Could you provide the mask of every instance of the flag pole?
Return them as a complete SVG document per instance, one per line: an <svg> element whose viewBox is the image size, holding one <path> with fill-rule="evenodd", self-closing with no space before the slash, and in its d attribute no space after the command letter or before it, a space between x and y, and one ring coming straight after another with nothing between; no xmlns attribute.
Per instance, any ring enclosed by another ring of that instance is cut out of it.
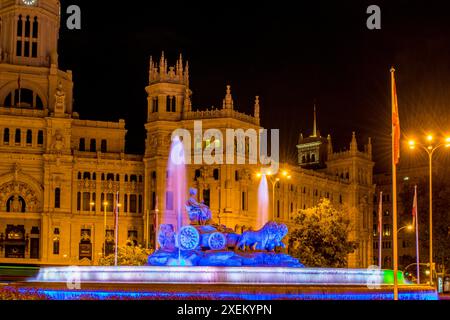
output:
<svg viewBox="0 0 450 320"><path fill-rule="evenodd" d="M115 215L115 254L114 261L116 267L118 264L118 223L118 219L119 201L119 192L117 192L116 195Z"/></svg>
<svg viewBox="0 0 450 320"><path fill-rule="evenodd" d="M398 124L398 118L397 101L395 83L395 69L392 67L390 71L391 73L392 104L392 179L393 201L393 250L394 284L394 300L398 300L398 238L397 231L398 233L397 210L397 183L396 168L398 157L397 158L398 146L398 142L396 141L398 138L396 132Z"/></svg>
<svg viewBox="0 0 450 320"><path fill-rule="evenodd" d="M415 210L415 214L416 242L416 270L417 274L416 278L417 280L417 284L420 285L420 268L419 245L419 233L418 222L419 224L418 218L418 214L417 195L417 184L415 187L415 202L414 204L416 209Z"/></svg>
<svg viewBox="0 0 450 320"><path fill-rule="evenodd" d="M378 258L379 264L379 268L381 271L382 267L382 199L383 193L381 190L380 194L379 207L378 227L379 239L379 260Z"/></svg>

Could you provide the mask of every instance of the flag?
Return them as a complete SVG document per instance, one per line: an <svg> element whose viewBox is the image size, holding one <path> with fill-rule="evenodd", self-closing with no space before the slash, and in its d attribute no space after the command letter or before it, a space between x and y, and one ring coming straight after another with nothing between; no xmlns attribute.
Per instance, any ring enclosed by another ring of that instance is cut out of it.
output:
<svg viewBox="0 0 450 320"><path fill-rule="evenodd" d="M393 67L391 70L392 96L392 121L393 147L393 151L394 161L397 166L400 156L400 124L398 107L398 103L396 87L395 76L395 70Z"/></svg>
<svg viewBox="0 0 450 320"><path fill-rule="evenodd" d="M382 232L382 192L380 192L379 206L378 209L378 233L381 234ZM380 243L379 245L381 245Z"/></svg>
<svg viewBox="0 0 450 320"><path fill-rule="evenodd" d="M416 223L417 217L417 186L415 188L413 204L412 213L413 222L412 223L413 227Z"/></svg>

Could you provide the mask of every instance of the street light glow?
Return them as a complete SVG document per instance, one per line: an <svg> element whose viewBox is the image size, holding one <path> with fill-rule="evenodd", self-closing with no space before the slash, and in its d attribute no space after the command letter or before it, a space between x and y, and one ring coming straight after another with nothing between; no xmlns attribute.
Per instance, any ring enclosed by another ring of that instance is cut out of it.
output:
<svg viewBox="0 0 450 320"><path fill-rule="evenodd" d="M282 174L285 178L288 174L288 172L287 171L283 171Z"/></svg>
<svg viewBox="0 0 450 320"><path fill-rule="evenodd" d="M106 206L109 204L106 200L104 203L103 201L103 205Z"/></svg>
<svg viewBox="0 0 450 320"><path fill-rule="evenodd" d="M409 144L409 148L411 149L415 149L416 142L413 140L411 140L407 143Z"/></svg>
<svg viewBox="0 0 450 320"><path fill-rule="evenodd" d="M450 147L450 137L448 137L445 139L446 145L447 148Z"/></svg>
<svg viewBox="0 0 450 320"><path fill-rule="evenodd" d="M412 229L413 231L413 226L412 225L408 225L407 228L407 229L411 231Z"/></svg>
<svg viewBox="0 0 450 320"><path fill-rule="evenodd" d="M427 141L432 142L434 138L432 135L428 135L427 137Z"/></svg>

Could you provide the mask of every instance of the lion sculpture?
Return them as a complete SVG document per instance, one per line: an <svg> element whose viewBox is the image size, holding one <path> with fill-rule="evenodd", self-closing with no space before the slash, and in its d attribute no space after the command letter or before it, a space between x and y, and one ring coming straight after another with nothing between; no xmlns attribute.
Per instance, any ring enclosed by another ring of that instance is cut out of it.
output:
<svg viewBox="0 0 450 320"><path fill-rule="evenodd" d="M288 230L287 226L283 224L278 224L272 221L266 224L261 230L255 231L245 231L241 236L237 244L237 248L244 251L248 248L249 249L254 251L256 250L263 251L261 250L274 251L278 247L285 247L282 241L287 234Z"/></svg>

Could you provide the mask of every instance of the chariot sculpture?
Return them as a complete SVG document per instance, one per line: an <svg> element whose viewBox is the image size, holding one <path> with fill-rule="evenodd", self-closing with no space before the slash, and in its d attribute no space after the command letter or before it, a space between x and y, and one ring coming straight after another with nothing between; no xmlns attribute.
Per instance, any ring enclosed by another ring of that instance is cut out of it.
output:
<svg viewBox="0 0 450 320"><path fill-rule="evenodd" d="M277 223L273 221L269 222L257 231L248 230L242 234L238 234L233 230L222 225L212 223L212 215L209 207L202 202L196 200L197 190L192 188L189 191L190 197L186 203L185 208L190 221L189 225L181 226L179 232L175 232L174 226L169 224L161 224L158 236L159 250L149 257L149 265L166 265L181 257L193 265L235 266L242 265L252 266L265 265L277 265L295 267L303 267L300 262L286 254L275 253L277 248L284 248L283 239L288 233L287 225Z"/></svg>

